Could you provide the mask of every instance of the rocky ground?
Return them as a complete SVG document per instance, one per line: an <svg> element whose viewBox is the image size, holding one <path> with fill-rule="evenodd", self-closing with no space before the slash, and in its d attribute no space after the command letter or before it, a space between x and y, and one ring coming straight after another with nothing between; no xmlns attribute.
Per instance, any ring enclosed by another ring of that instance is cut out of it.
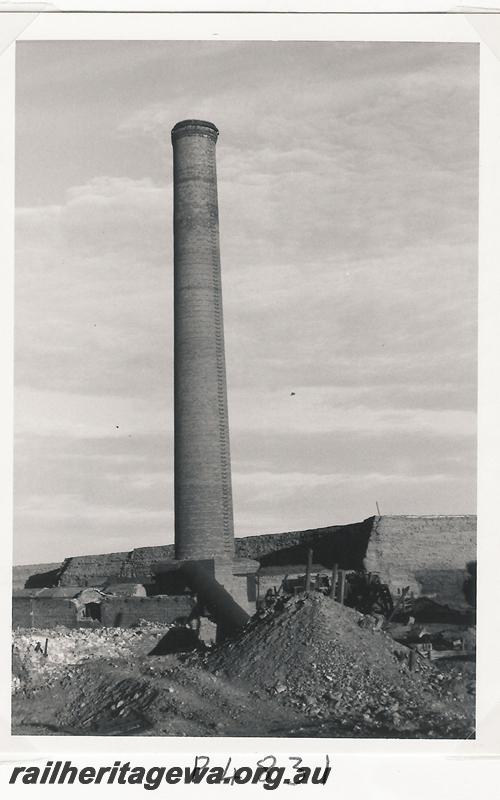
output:
<svg viewBox="0 0 500 800"><path fill-rule="evenodd" d="M254 617L239 638L203 652L158 656L148 656L169 628L145 623L136 629L54 630L41 631L21 630L14 632L12 730L14 734L216 736L363 737L420 738L472 738L474 734L474 662L470 659L430 663L418 657L410 671L409 651L380 628L380 621L342 606L318 593L292 598L262 618ZM47 656L43 653L47 638Z"/></svg>

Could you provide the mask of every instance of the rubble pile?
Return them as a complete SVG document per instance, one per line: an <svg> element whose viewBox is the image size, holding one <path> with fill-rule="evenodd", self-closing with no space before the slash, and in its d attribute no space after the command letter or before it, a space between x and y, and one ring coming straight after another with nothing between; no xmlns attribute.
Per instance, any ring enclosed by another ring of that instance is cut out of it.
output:
<svg viewBox="0 0 500 800"><path fill-rule="evenodd" d="M12 732L18 734L68 735L255 736L393 738L470 738L474 736L474 661L428 661L401 644L383 629L384 618L364 615L316 592L276 600L275 606L252 617L238 638L192 653L151 654L171 626L142 622L137 628L17 629L13 642L14 695L12 705Z"/></svg>
<svg viewBox="0 0 500 800"><path fill-rule="evenodd" d="M340 726L354 735L378 736L460 738L473 735L473 702L465 703L453 693L453 684L431 664L418 657L410 663L410 651L381 629L379 620L345 607L318 593L290 598L262 618L254 618L237 641L224 642L204 658L205 667L232 680L244 681L278 698L283 702L313 718L316 724L315 735L327 735L329 725Z"/></svg>
<svg viewBox="0 0 500 800"><path fill-rule="evenodd" d="M67 665L36 683L25 682L22 689L14 695L12 705L12 732L20 735L179 736L249 736L287 736L291 727L298 728L302 716L264 695L259 697L244 687L239 687L200 668L199 664L187 665L175 655L152 657L143 655L135 658L100 658Z"/></svg>
<svg viewBox="0 0 500 800"><path fill-rule="evenodd" d="M14 693L29 679L34 680L38 677L47 678L58 673L68 665L73 665L98 658L129 659L146 652L162 637L171 626L141 620L140 626L136 628L68 628L61 626L54 629L17 629L13 631L12 644L13 677L12 688Z"/></svg>

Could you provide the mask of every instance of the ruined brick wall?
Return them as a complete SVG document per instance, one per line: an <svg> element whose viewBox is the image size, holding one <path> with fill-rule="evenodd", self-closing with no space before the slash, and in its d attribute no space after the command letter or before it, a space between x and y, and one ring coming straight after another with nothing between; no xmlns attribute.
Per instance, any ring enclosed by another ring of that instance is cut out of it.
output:
<svg viewBox="0 0 500 800"><path fill-rule="evenodd" d="M64 563L59 582L61 586L102 586L111 578L120 577L126 574L126 565L130 556L130 552L118 552L106 554L70 557Z"/></svg>
<svg viewBox="0 0 500 800"><path fill-rule="evenodd" d="M305 565L307 547L313 545L314 561L328 567L336 561L342 569L365 569L379 573L395 592L409 584L416 595L428 595L441 602L462 606L464 599L461 590L466 562L476 559L476 516L385 516L368 518L362 522L347 525L240 538L235 540L237 557L259 560L263 566L276 565ZM66 559L60 580L62 586L102 585L111 578L138 576L154 578L152 567L156 562L174 558L173 544L155 547L144 547L128 552Z"/></svg>
<svg viewBox="0 0 500 800"><path fill-rule="evenodd" d="M12 576L12 586L13 590L25 588L26 584L30 581L34 586L33 577L36 575L45 576L50 579L62 567L61 563L47 563L35 565L21 565L13 567ZM39 586L48 585L47 581L39 583Z"/></svg>
<svg viewBox="0 0 500 800"><path fill-rule="evenodd" d="M165 545L135 548L130 554L130 557L123 566L123 574L131 577L136 576L153 578L154 576L151 568L156 562L173 560L175 556L174 544L169 545Z"/></svg>
<svg viewBox="0 0 500 800"><path fill-rule="evenodd" d="M101 621L104 626L112 626L129 627L138 624L139 620L144 619L154 622L164 623L171 623L180 618L188 617L194 605L194 599L188 595L172 596L159 595L154 597L125 597L107 598L101 605Z"/></svg>
<svg viewBox="0 0 500 800"><path fill-rule="evenodd" d="M363 569L363 563L372 527L372 517L360 523L355 523L343 526L334 526L298 532L292 535L285 535L276 536L276 544L280 541L282 547L276 550L274 538L269 543L274 549L260 555L258 559L263 567L281 566L285 567L300 567L305 571L308 549L313 548L313 562L330 568L336 563L340 569L359 570ZM291 546L286 543L289 541L296 541Z"/></svg>
<svg viewBox="0 0 500 800"><path fill-rule="evenodd" d="M416 596L428 595L439 602L458 608L466 606L463 590L466 562L476 560L476 516L383 516L373 518L372 529L365 559L365 569L379 573L383 581L388 583L395 595L407 584Z"/></svg>
<svg viewBox="0 0 500 800"><path fill-rule="evenodd" d="M130 627L136 625L142 619L167 624L189 615L194 605L194 599L187 595L182 596L128 597L107 598L101 602L101 623L106 626ZM76 628L83 620L83 607L79 607L78 603L62 598L18 598L14 597L12 607L12 622L14 627L53 628L59 625Z"/></svg>
<svg viewBox="0 0 500 800"><path fill-rule="evenodd" d="M20 598L14 597L12 603L12 621L13 627L51 628L60 625L75 627L77 623L77 607L75 603L65 598L45 598L41 597L31 598Z"/></svg>
<svg viewBox="0 0 500 800"><path fill-rule="evenodd" d="M13 627L31 627L30 607L31 609L30 598L13 598L12 603L12 623Z"/></svg>
<svg viewBox="0 0 500 800"><path fill-rule="evenodd" d="M62 586L103 586L111 579L130 578L136 576L140 578L154 580L155 576L152 568L157 562L171 560L175 558L174 544L142 547L126 552L71 557L66 559L62 565L56 565L60 570L58 583ZM356 548L363 547L362 542L365 522L345 526L329 526L316 529L250 536L235 539L235 557L259 560L278 551L319 541L328 542L330 534L340 534L334 540L343 553L352 549L349 540L356 541ZM41 573L43 567L53 565L35 565L29 568L14 567L14 575L17 575L15 588L23 588L30 574ZM39 585L53 585L43 583Z"/></svg>
<svg viewBox="0 0 500 800"><path fill-rule="evenodd" d="M238 538L235 539L235 553L238 558L247 558L259 560L263 557L280 550L307 543L315 539L319 536L327 536L343 529L346 526L329 526L321 528L294 531L279 533L258 535Z"/></svg>

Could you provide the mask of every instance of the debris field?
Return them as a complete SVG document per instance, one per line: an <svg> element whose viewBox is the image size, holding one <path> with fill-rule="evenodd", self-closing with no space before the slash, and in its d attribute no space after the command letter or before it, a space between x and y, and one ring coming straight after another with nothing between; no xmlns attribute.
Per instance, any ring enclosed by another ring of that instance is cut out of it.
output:
<svg viewBox="0 0 500 800"><path fill-rule="evenodd" d="M170 628L143 622L135 629L98 628L94 629L20 630L14 631L12 729L13 734L100 735L351 737L402 738L474 738L474 663L471 658L450 662L441 659L436 665L418 656L411 660L410 651L381 628L381 619L359 613L315 592L281 600L273 609L253 617L238 637L202 651L155 656L149 655Z"/></svg>

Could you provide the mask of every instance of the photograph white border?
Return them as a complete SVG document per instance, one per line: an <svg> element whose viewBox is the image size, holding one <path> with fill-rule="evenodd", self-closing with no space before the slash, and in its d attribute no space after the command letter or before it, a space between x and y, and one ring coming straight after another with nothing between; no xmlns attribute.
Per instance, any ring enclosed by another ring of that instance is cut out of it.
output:
<svg viewBox="0 0 500 800"><path fill-rule="evenodd" d="M21 754L40 759L44 753L57 751L58 757L73 754L99 754L99 762L103 753L143 754L143 760L156 753L152 763L161 763L166 754L219 753L272 753L334 754L347 760L362 753L365 777L370 774L370 758L376 772L382 756L446 755L451 757L499 755L500 724L500 646L496 613L500 540L496 530L495 502L499 475L498 376L500 272L497 265L500 248L500 106L500 16L486 14L417 15L215 14L1 14L0 48L1 148L2 183L0 189L2 266L2 331L1 348L4 380L2 424L4 445L1 460L4 557L0 574L3 597L1 622L4 632L0 668L2 708L0 747L4 759L13 760ZM20 41L63 40L286 40L475 42L480 43L480 215L479 332L478 595L478 665L477 738L473 741L318 739L177 739L153 737L24 737L10 735L10 620L12 500L13 288L14 252L14 130L15 40ZM404 793L409 798L407 781L405 777ZM423 779L420 790L428 793Z"/></svg>

